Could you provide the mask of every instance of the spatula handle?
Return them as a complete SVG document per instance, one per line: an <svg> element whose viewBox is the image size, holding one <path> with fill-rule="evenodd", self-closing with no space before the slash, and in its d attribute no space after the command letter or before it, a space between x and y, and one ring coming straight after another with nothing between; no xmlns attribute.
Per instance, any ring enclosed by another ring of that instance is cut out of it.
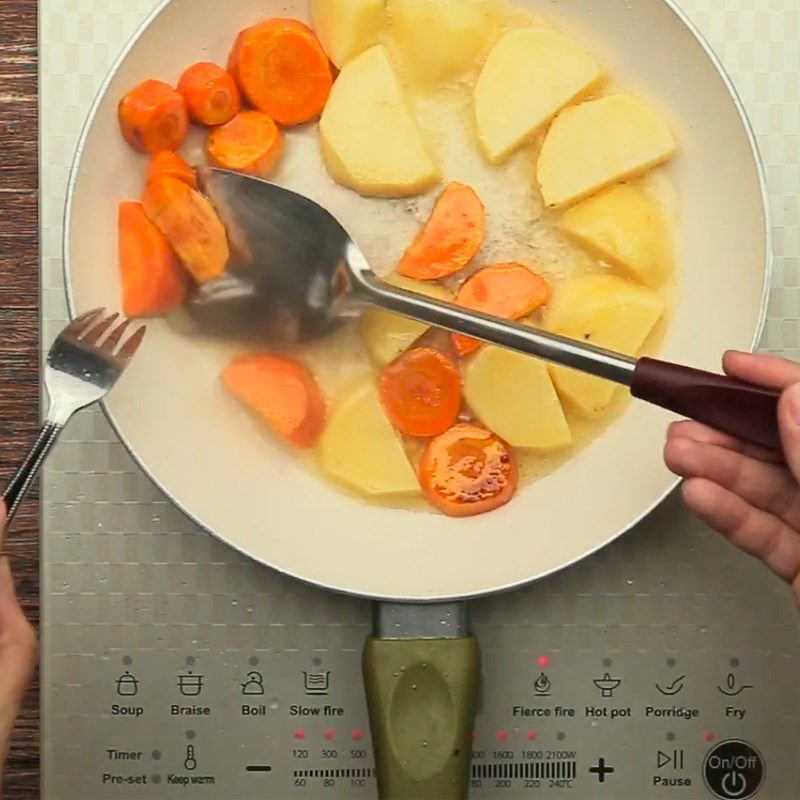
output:
<svg viewBox="0 0 800 800"><path fill-rule="evenodd" d="M781 445L777 414L779 392L739 381L722 375L648 358L641 358L637 363L631 386L633 396L708 425L750 443L778 450Z"/></svg>

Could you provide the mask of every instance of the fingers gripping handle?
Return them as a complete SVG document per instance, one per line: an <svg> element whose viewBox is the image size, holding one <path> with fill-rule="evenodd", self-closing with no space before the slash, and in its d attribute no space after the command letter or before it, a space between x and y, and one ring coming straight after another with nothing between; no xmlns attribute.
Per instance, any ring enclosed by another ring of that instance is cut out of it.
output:
<svg viewBox="0 0 800 800"><path fill-rule="evenodd" d="M708 425L750 443L778 450L781 444L777 413L779 392L746 383L721 375L643 357L638 361L631 386L633 396Z"/></svg>
<svg viewBox="0 0 800 800"><path fill-rule="evenodd" d="M363 665L373 743L376 758L379 796L384 800L467 800L472 740L480 666L477 641L470 637L462 639L422 639L406 640L368 639L363 653Z"/></svg>

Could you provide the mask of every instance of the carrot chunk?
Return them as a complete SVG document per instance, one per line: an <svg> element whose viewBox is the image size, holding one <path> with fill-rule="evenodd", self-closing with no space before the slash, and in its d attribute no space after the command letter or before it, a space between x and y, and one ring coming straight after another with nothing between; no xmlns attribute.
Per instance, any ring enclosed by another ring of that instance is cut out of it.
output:
<svg viewBox="0 0 800 800"><path fill-rule="evenodd" d="M241 97L237 84L231 75L215 63L201 62L190 67L182 74L177 87L178 91L184 98L190 118L200 124L212 126L221 125L230 121L241 110Z"/></svg>
<svg viewBox="0 0 800 800"><path fill-rule="evenodd" d="M307 448L313 445L319 437L324 427L326 415L325 401L314 377L303 365L293 360L269 354L253 354L237 358L224 372L221 379L228 390L254 412L267 422L274 432L298 448Z"/></svg>
<svg viewBox="0 0 800 800"><path fill-rule="evenodd" d="M380 396L384 408L396 428L405 434L418 437L432 437L443 433L456 423L461 407L461 382L459 370L450 358L439 350L430 347L409 350L382 370L380 381Z"/></svg>
<svg viewBox="0 0 800 800"><path fill-rule="evenodd" d="M230 253L226 231L215 209L207 198L183 182L167 175L158 175L147 182L141 201L148 216L166 236L183 264L199 283L207 282L221 275L228 264Z"/></svg>
<svg viewBox="0 0 800 800"><path fill-rule="evenodd" d="M129 317L147 317L163 315L181 305L185 299L190 283L188 274L179 262L165 236L149 219L140 203L123 201L119 206L118 218L119 238L119 258L123 296L123 312Z"/></svg>
<svg viewBox="0 0 800 800"><path fill-rule="evenodd" d="M207 153L213 163L226 169L236 170L252 174L264 174L271 170L281 154L283 147L283 135L273 120L265 114L255 111L242 111L226 124L212 130L207 141Z"/></svg>
<svg viewBox="0 0 800 800"><path fill-rule="evenodd" d="M171 151L164 151L154 156L151 160L148 172L148 180L159 175L167 175L185 183L195 190L197 187L197 179L193 169L179 154Z"/></svg>
<svg viewBox="0 0 800 800"><path fill-rule="evenodd" d="M402 258L398 270L404 276L420 280L433 280L451 275L469 264L478 251L483 241L485 228L485 208L473 188L453 181L446 188L437 202L427 223Z"/></svg>
<svg viewBox="0 0 800 800"><path fill-rule="evenodd" d="M461 286L456 298L456 303L469 309L508 319L515 320L525 316L548 303L552 295L552 287L545 279L524 265L513 263L487 267L478 271ZM453 334L453 341L458 353L463 356L473 352L480 347L480 342L459 334Z"/></svg>
<svg viewBox="0 0 800 800"><path fill-rule="evenodd" d="M454 426L445 433L430 442L423 456L420 468L420 479L424 495L432 505L449 516L462 517L478 515L495 509L507 503L515 494L518 483L518 467L513 453L506 443L489 431L477 425L464 423Z"/></svg>
<svg viewBox="0 0 800 800"><path fill-rule="evenodd" d="M280 124L295 125L309 121L319 116L325 105L333 83L333 73L329 59L313 31L298 20L274 18L245 29L240 33L229 58L228 68L248 102Z"/></svg>
<svg viewBox="0 0 800 800"><path fill-rule="evenodd" d="M118 114L121 131L127 142L140 152L156 154L166 150L174 151L179 148L186 136L189 124L186 106L183 97L166 83L156 80L146 80L128 93L121 101L118 108Z"/></svg>

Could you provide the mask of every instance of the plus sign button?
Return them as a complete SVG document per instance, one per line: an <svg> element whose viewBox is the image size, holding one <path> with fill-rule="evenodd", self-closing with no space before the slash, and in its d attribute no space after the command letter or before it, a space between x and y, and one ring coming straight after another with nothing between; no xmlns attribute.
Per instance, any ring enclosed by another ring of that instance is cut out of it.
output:
<svg viewBox="0 0 800 800"><path fill-rule="evenodd" d="M720 743L710 750L705 759L703 769L705 783L713 795L721 800L746 800L754 796L761 787L764 777L764 764L760 753L749 743L739 740L727 740Z"/></svg>

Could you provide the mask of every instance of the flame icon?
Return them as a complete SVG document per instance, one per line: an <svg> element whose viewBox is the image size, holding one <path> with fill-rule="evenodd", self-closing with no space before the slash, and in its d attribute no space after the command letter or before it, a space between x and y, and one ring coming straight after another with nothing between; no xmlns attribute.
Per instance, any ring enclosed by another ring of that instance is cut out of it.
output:
<svg viewBox="0 0 800 800"><path fill-rule="evenodd" d="M541 697L549 697L552 686L550 679L543 671L534 682L534 688L536 696Z"/></svg>

